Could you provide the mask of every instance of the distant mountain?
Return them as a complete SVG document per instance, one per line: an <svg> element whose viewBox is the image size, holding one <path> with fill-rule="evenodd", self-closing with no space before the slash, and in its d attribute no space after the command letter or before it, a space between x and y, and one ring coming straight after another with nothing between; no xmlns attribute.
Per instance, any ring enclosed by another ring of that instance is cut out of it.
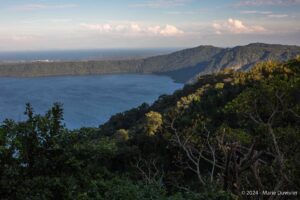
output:
<svg viewBox="0 0 300 200"><path fill-rule="evenodd" d="M258 43L254 43L244 46L239 46L232 48L220 48L209 46L200 46L193 49L189 49L171 54L165 56L165 60L170 60L174 59L173 63L177 63L177 70L167 70L163 74L170 76L176 80L181 82L185 82L198 75L208 74L219 71L226 68L231 68L237 70L248 70L257 63L260 62L269 60L284 61L294 58L298 55L300 55L300 46L277 45ZM185 62L188 64L180 64ZM179 68L178 65L182 65Z"/></svg>
<svg viewBox="0 0 300 200"><path fill-rule="evenodd" d="M239 46L232 48L222 48L210 46L201 46L194 48L183 50L166 55L156 56L143 59L130 60L90 61L56 62L42 62L20 63L0 64L0 76L47 76L70 75L87 75L119 73L152 73L170 76L176 81L184 83L194 78L195 76L217 72L225 68L231 68L237 70L248 70L257 63L263 61L270 60L285 61L300 55L300 46L277 45L258 43L254 43L244 46Z"/></svg>

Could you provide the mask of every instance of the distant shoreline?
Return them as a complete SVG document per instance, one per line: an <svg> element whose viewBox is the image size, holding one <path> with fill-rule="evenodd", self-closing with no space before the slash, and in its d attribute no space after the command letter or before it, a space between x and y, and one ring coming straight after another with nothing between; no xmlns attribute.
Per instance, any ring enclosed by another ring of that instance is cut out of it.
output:
<svg viewBox="0 0 300 200"><path fill-rule="evenodd" d="M259 62L271 60L283 61L294 58L300 54L300 47L296 46L280 45L258 43L254 43L244 46L239 46L232 48L222 48L211 46L201 46L189 49L179 51L169 54L137 59L126 59L122 60L118 59L103 60L71 61L64 61L38 60L34 62L0 63L0 77L36 77L59 76L101 75L104 74L151 74L168 76L178 83L186 83L191 80L200 75L217 72L228 67L235 70L247 70Z"/></svg>
<svg viewBox="0 0 300 200"><path fill-rule="evenodd" d="M53 50L31 51L13 51L3 52L5 51L0 52L0 63L20 63L35 62L44 61L56 62L89 61L93 61L116 60L121 60L142 59L147 58L152 56L163 55L176 51L184 48L162 48L128 49L124 49L85 49L79 50L81 49L75 50Z"/></svg>

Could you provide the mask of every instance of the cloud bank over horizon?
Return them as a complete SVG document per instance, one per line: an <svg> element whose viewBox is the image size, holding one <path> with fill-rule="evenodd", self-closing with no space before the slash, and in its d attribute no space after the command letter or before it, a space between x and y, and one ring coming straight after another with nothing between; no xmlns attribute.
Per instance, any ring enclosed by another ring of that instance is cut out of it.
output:
<svg viewBox="0 0 300 200"><path fill-rule="evenodd" d="M87 1L71 0L19 0L13 1L3 0L0 9L0 51L27 50L68 49L111 48L144 48L177 47L191 47L206 44L218 46L232 46L258 42L288 44L300 45L300 30L299 26L300 12L300 0L225 0L217 1L179 0L123 0L101 1L91 0Z"/></svg>

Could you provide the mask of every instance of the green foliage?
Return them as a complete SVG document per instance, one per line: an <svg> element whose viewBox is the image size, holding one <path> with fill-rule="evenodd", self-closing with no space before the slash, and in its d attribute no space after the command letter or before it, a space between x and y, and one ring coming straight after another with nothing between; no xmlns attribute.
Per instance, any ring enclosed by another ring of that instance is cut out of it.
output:
<svg viewBox="0 0 300 200"><path fill-rule="evenodd" d="M129 134L128 130L123 129L119 129L115 134L116 139L120 141L125 141L129 140Z"/></svg>
<svg viewBox="0 0 300 200"><path fill-rule="evenodd" d="M290 181L282 185L281 190L297 191L300 187L300 148L300 126L299 122L300 110L300 77L300 63L298 58L284 63L270 62L259 64L248 72L235 72L231 70L213 75L202 76L195 84L188 85L171 95L163 95L151 106L144 104L137 108L115 115L105 124L97 128L84 128L77 130L67 130L62 123L63 117L62 105L56 103L45 115L36 115L30 104L26 105L25 113L27 117L26 121L17 122L5 119L0 128L0 199L113 199L133 199L143 200L150 199L165 200L248 199L241 195L241 190L252 190L260 187L253 171L257 170L264 190L273 190L280 179L283 170ZM232 165L227 172L222 164L226 160L230 163L242 163L239 172L236 165ZM194 161L200 154L200 160L196 164L204 183L199 182ZM255 165L249 161L261 152L265 153ZM280 158L276 150L277 146L283 156L283 167L280 166ZM212 162L215 155L217 165L212 172ZM145 160L143 166L139 165L139 160ZM188 158L187 152L192 152Z"/></svg>
<svg viewBox="0 0 300 200"><path fill-rule="evenodd" d="M161 127L163 123L163 120L161 114L157 112L151 111L148 113L146 113L146 126L145 124L146 131L149 136L153 136L154 135L158 132Z"/></svg>
<svg viewBox="0 0 300 200"><path fill-rule="evenodd" d="M224 83L217 83L215 86L216 89L223 89L224 87Z"/></svg>
<svg viewBox="0 0 300 200"><path fill-rule="evenodd" d="M247 145L247 146L252 142L253 138L249 133L245 132L245 130L239 129L234 129L230 127L229 126L224 124L225 125L220 126L218 130L215 132L219 135L222 135L223 132L227 133L223 136L225 137L224 139L229 142L238 142L242 144Z"/></svg>

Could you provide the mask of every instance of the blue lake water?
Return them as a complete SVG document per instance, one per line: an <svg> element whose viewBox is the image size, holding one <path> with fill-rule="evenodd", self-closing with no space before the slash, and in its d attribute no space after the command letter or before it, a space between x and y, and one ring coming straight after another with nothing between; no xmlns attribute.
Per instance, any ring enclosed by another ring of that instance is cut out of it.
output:
<svg viewBox="0 0 300 200"><path fill-rule="evenodd" d="M168 77L152 75L137 75L128 74L126 75L111 75L89 76L55 77L27 78L0 78L0 122L7 118L13 119L18 121L26 119L23 113L27 102L31 103L36 113L43 114L52 106L54 102L61 102L64 106L64 122L68 128L72 129L84 126L91 127L96 127L108 120L114 114L125 111L134 107L138 106L144 102L149 103L153 103L161 94L170 94L183 86L177 83Z"/></svg>

